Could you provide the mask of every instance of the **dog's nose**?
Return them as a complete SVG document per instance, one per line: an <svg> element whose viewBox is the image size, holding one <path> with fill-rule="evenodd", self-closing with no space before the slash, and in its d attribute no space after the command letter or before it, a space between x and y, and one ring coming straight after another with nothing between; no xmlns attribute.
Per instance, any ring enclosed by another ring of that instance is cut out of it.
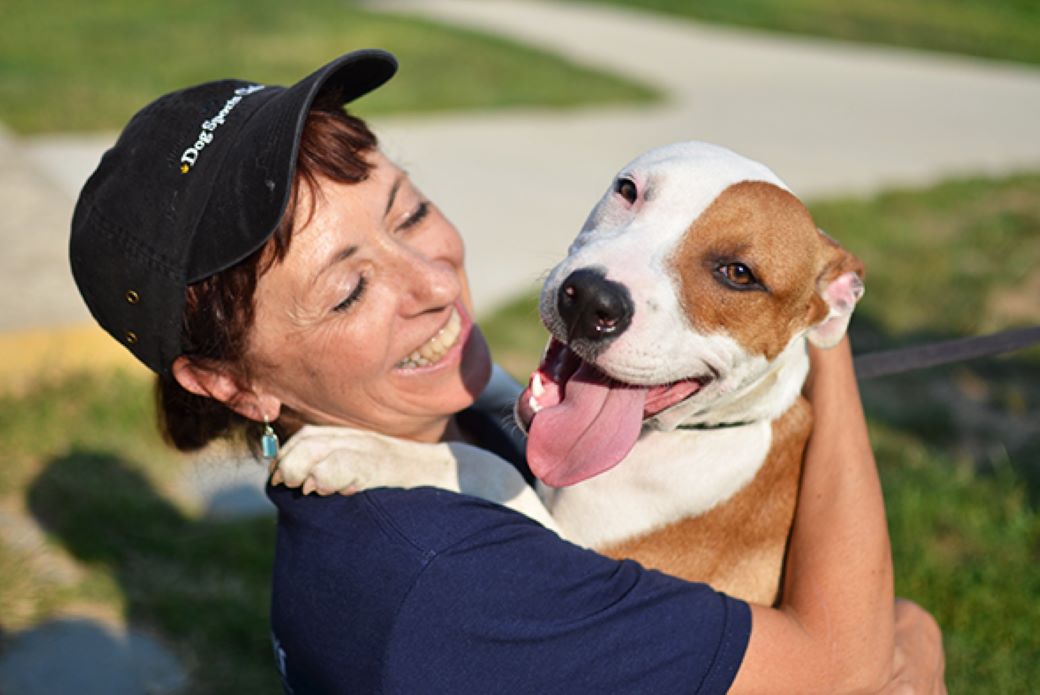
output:
<svg viewBox="0 0 1040 695"><path fill-rule="evenodd" d="M630 294L624 285L607 279L600 270L586 268L575 271L564 280L557 295L557 309L566 327L568 340L600 341L620 335L630 325L634 310Z"/></svg>

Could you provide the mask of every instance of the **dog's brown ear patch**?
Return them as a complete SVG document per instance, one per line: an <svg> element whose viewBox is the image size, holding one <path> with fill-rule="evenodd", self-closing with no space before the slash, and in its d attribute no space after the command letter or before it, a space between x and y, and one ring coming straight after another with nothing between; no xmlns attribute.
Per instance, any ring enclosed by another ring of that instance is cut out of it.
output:
<svg viewBox="0 0 1040 695"><path fill-rule="evenodd" d="M806 312L817 296L813 281L820 273L822 252L820 235L807 209L793 194L773 184L757 181L746 181L729 186L691 225L671 258L671 270L679 288L680 299L691 326L700 333L729 335L751 352L772 359L788 346L793 336L812 325ZM745 265L760 282L761 288L737 289L728 286L719 276L719 266L735 262Z"/></svg>

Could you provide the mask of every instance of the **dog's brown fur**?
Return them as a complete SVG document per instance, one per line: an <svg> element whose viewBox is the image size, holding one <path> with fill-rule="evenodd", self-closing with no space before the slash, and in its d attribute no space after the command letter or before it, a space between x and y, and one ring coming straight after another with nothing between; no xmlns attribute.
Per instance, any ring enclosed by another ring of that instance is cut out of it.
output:
<svg viewBox="0 0 1040 695"><path fill-rule="evenodd" d="M648 567L690 580L706 582L719 591L770 606L777 597L787 539L793 520L800 478L802 457L812 426L812 414L808 402L800 398L782 417L772 422L773 442L766 462L751 482L731 498L700 516L684 519L651 533L602 549L603 553L611 557L633 559Z"/></svg>

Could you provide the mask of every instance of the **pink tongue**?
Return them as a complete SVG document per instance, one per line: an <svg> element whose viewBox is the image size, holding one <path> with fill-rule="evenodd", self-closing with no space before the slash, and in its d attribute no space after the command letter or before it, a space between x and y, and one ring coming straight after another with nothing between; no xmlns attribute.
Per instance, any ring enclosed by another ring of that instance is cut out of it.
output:
<svg viewBox="0 0 1040 695"><path fill-rule="evenodd" d="M610 469L622 460L634 445L641 431L647 389L621 385L608 379L585 362L566 384L564 398L559 404L539 410L531 422L527 447L527 458L532 471L539 479L553 487L572 485Z"/></svg>

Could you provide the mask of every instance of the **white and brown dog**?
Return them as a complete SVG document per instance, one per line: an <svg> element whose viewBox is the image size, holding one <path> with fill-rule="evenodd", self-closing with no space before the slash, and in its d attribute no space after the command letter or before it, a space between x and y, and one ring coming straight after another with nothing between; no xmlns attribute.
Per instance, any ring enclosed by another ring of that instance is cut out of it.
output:
<svg viewBox="0 0 1040 695"><path fill-rule="evenodd" d="M331 428L309 428L298 435L279 461L279 478L327 491L354 487L438 485L512 505L579 543L767 605L776 599L786 542L793 518L803 451L811 428L811 412L800 394L808 368L806 340L825 347L838 343L864 287L862 263L815 227L807 209L768 168L715 145L689 141L652 150L623 168L590 215L563 262L552 271L541 294L541 317L553 336L542 363L519 400L516 414L529 433L527 454L532 470L544 484L536 500L511 468L477 449L458 444L424 445Z"/></svg>

